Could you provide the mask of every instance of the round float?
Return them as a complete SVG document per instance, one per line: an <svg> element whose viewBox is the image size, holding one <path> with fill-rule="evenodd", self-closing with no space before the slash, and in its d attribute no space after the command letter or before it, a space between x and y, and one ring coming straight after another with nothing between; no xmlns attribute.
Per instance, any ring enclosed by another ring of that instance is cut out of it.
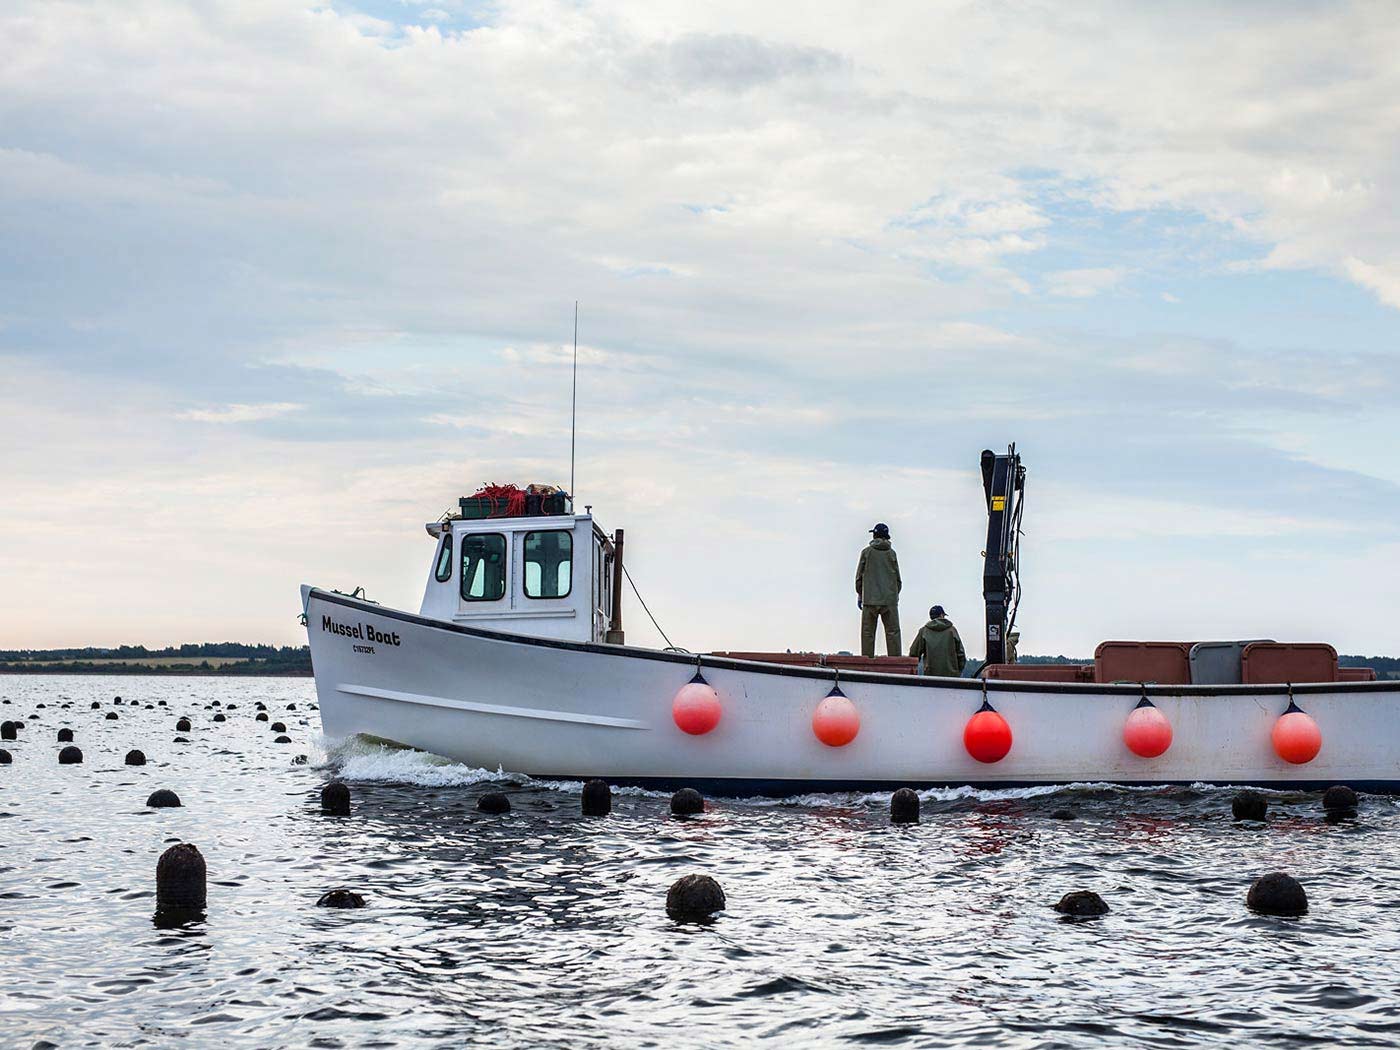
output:
<svg viewBox="0 0 1400 1050"><path fill-rule="evenodd" d="M854 704L836 685L818 705L812 719L813 733L822 743L830 747L842 747L854 740L860 729L860 716Z"/></svg>
<svg viewBox="0 0 1400 1050"><path fill-rule="evenodd" d="M1280 758L1291 764L1299 765L1308 763L1319 753L1322 743L1321 732L1314 719L1300 708L1290 699L1289 706L1276 722L1272 730L1271 738L1274 749Z"/></svg>
<svg viewBox="0 0 1400 1050"><path fill-rule="evenodd" d="M984 699L982 705L966 724L963 736L964 748L976 761L986 764L998 762L1008 754L1012 746L1012 731L1006 720Z"/></svg>
<svg viewBox="0 0 1400 1050"><path fill-rule="evenodd" d="M1143 758L1155 758L1166 752L1172 744L1173 732L1169 720L1145 695L1128 716L1123 727L1123 741L1132 753Z"/></svg>
<svg viewBox="0 0 1400 1050"><path fill-rule="evenodd" d="M709 733L719 724L722 714L722 707L717 693L705 680L698 670L694 677L677 692L672 703L673 719L678 728L690 735L703 735Z"/></svg>

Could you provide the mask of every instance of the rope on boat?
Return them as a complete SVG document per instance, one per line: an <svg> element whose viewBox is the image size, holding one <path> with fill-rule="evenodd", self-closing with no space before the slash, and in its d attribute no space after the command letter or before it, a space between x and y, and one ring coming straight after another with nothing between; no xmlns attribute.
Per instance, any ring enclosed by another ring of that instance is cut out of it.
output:
<svg viewBox="0 0 1400 1050"><path fill-rule="evenodd" d="M624 562L622 566L624 575L633 592L655 628L667 644L668 648L674 650L678 648L674 645L656 620L640 593Z"/></svg>
<svg viewBox="0 0 1400 1050"><path fill-rule="evenodd" d="M348 593L333 589L332 593L338 594L365 601L370 604L381 604L378 602L368 598L364 586L356 586L353 591ZM299 624L306 627L308 620L309 596L309 590L303 601L303 607L298 619Z"/></svg>

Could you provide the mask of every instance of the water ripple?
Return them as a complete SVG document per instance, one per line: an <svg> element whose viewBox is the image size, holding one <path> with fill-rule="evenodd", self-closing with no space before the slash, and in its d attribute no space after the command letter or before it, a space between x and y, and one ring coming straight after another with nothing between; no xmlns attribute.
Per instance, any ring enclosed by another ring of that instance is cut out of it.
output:
<svg viewBox="0 0 1400 1050"><path fill-rule="evenodd" d="M27 724L0 779L5 848L0 864L0 940L7 954L0 1034L3 1045L452 1046L731 1046L736 1044L1009 1047L1383 1046L1400 1039L1400 983L1394 980L1400 802L1368 796L1357 821L1326 824L1315 793L1271 791L1269 824L1234 825L1227 789L1084 786L1014 790L939 789L923 792L923 823L890 827L887 794L850 793L714 802L701 819L672 820L661 792L620 790L605 821L578 816L578 783L538 783L360 739L326 749L305 680L6 678L0 690ZM209 863L209 908L204 920L165 930L152 925L154 860L175 841L196 842ZM690 871L709 871L725 886L730 909L711 926L675 926L663 913L666 886ZM1265 919L1243 909L1252 877L1282 868L1304 879L1313 911L1303 919ZM1113 909L1095 922L1063 923L1049 905L1076 888L1098 891ZM352 784L354 816L322 817L318 789L335 774ZM85 764L58 767L54 739L59 726L73 728ZM364 910L317 909L315 900L337 886L363 894ZM281 747L254 717L258 700L287 725L294 745ZM512 813L485 817L474 805L485 790L509 790ZM161 786L181 795L182 809L146 809L145 797ZM112 693L143 703L105 721ZM171 743L179 716L190 717L189 745ZM146 767L124 767L126 750L146 751ZM229 721L212 722L215 700Z"/></svg>

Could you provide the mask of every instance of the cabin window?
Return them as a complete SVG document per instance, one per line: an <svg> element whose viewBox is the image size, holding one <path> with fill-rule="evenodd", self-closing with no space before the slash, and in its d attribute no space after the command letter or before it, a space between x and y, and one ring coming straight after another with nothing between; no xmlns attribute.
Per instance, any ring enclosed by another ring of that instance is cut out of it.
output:
<svg viewBox="0 0 1400 1050"><path fill-rule="evenodd" d="M435 572L435 579L439 582L449 581L452 571L453 538L451 532L444 532L440 546Z"/></svg>
<svg viewBox="0 0 1400 1050"><path fill-rule="evenodd" d="M503 534L468 534L463 537L461 548L462 571L461 576L461 596L468 601L495 601L504 597L506 589L506 541Z"/></svg>
<svg viewBox="0 0 1400 1050"><path fill-rule="evenodd" d="M527 532L524 538L524 588L526 597L548 599L567 597L571 593L572 577L572 533L567 530Z"/></svg>

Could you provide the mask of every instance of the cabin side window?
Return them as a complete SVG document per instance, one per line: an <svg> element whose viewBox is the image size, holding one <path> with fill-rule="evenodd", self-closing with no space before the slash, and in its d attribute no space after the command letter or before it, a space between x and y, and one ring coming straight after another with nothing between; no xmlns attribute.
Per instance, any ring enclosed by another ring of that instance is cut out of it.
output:
<svg viewBox="0 0 1400 1050"><path fill-rule="evenodd" d="M569 596L572 588L572 533L568 530L548 530L550 531L527 532L524 537L524 592L527 597L539 599L555 599Z"/></svg>
<svg viewBox="0 0 1400 1050"><path fill-rule="evenodd" d="M452 571L453 539L451 531L444 531L440 545L435 571L435 579L439 582L445 582L450 579Z"/></svg>
<svg viewBox="0 0 1400 1050"><path fill-rule="evenodd" d="M503 534L466 534L461 541L461 596L468 601L495 601L504 597L506 589L506 541Z"/></svg>

